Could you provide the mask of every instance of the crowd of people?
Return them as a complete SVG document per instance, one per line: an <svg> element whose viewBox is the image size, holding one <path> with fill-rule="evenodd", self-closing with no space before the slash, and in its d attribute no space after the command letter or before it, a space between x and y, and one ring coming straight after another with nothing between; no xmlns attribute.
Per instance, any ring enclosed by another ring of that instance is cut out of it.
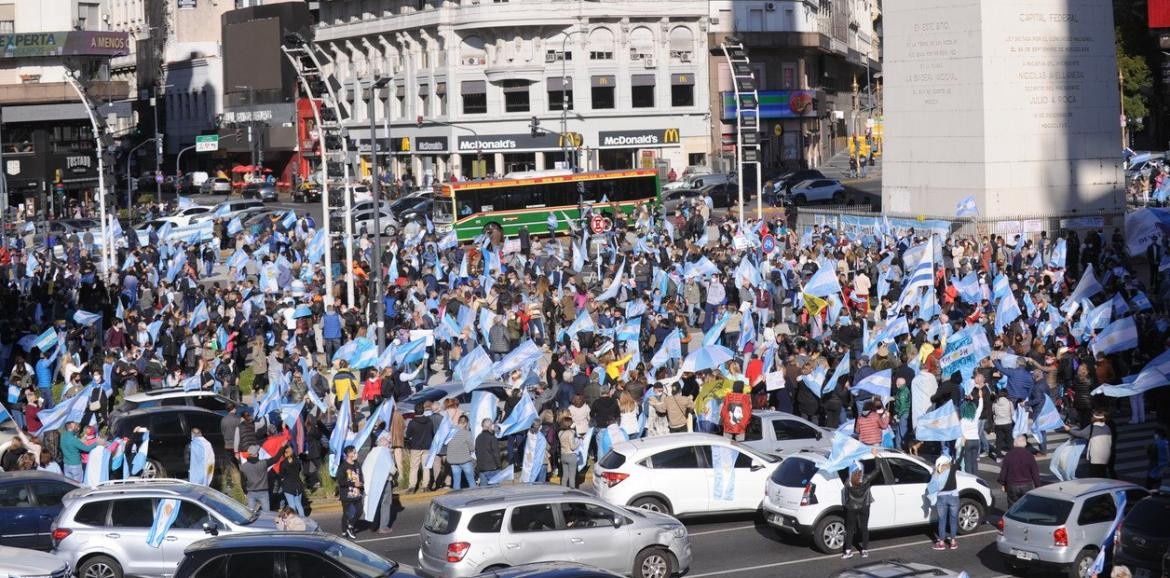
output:
<svg viewBox="0 0 1170 578"><path fill-rule="evenodd" d="M795 229L795 219L766 222L714 214L708 201L664 215L659 206L607 207L615 227L597 235L573 221L569 236L525 230L511 240L492 230L466 243L426 222L389 239L377 264L371 237L356 239L350 264L339 240L325 239L311 216L289 212L246 231L227 214L210 231L117 227L114 267L104 272L94 240L69 237L38 247L29 238L7 257L0 297L10 314L0 322L0 367L7 379L5 406L22 433L0 458L3 469L49 469L81 481L87 453L102 445L114 456L150 453L143 432L118 439L109 429L111 414L128 394L166 388L214 390L234 401L222 423L218 451L231 457L249 505L304 516L303 496L334 477L349 533L377 508L383 531L393 522L392 492L554 479L574 488L586 463L622 439L702 431L743 440L754 409L787 411L852 437L868 448L894 448L940 460L937 470L976 472L980 459L1001 461L1000 483L1012 502L1040 481L1035 460L1049 453L1044 433L1064 429L1085 441L1082 474L1113 477L1117 424L1170 419L1170 397L1145 374L1168 371L1165 265L1130 259L1119 231L1064 231L1058 235L961 237L882 218L868 230L826 224ZM389 457L388 480L368 480L361 456L381 446ZM1159 484L1170 458L1162 429L1151 450L1149 485ZM431 383L458 381L456 394L408 402ZM331 251L335 287L325 287L323 252ZM378 348L377 300L383 307L384 348ZM938 545L953 544L954 530L940 525ZM939 508L951 508L950 483L944 479ZM345 276L355 278L355 303L346 303ZM385 294L373 295L373 275L383 276ZM864 488L868 478L856 475L850 487Z"/></svg>

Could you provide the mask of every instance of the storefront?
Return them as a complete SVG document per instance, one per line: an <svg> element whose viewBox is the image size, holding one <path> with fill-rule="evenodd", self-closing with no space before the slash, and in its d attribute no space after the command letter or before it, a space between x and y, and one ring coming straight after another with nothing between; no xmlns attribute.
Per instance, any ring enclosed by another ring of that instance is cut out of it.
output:
<svg viewBox="0 0 1170 578"><path fill-rule="evenodd" d="M47 209L50 215L61 217L71 215L70 207L80 204L89 205L95 201L94 192L98 187L98 166L94 139L88 120L61 117L53 122L29 121L33 118L15 117L16 109L24 109L24 113L33 114L39 107L11 107L3 112L6 122L3 137L3 170L7 185L9 207L22 207L26 213Z"/></svg>
<svg viewBox="0 0 1170 578"><path fill-rule="evenodd" d="M564 158L559 135L545 134L534 137L529 133L515 133L517 134L477 135L459 136L457 140L459 173L461 177L477 178L495 176L502 176L510 172L552 169L555 161Z"/></svg>
<svg viewBox="0 0 1170 578"><path fill-rule="evenodd" d="M418 185L426 185L436 180L446 180L451 171L449 164L449 138L445 136L400 136L391 138L391 150L394 155L394 164L393 171L396 177L404 179L408 176Z"/></svg>
<svg viewBox="0 0 1170 578"><path fill-rule="evenodd" d="M816 91L807 90L758 91L760 128L760 139L763 159L766 166L795 166L816 157L817 135L820 131L817 119L818 96ZM734 151L737 104L733 92L723 92L722 99L723 143L732 145L730 150Z"/></svg>
<svg viewBox="0 0 1170 578"><path fill-rule="evenodd" d="M660 160L666 162L668 166L681 167L687 166L687 159L683 152L679 128L664 128L621 131L599 131L599 141L597 163L600 170L619 170L637 168L656 168Z"/></svg>

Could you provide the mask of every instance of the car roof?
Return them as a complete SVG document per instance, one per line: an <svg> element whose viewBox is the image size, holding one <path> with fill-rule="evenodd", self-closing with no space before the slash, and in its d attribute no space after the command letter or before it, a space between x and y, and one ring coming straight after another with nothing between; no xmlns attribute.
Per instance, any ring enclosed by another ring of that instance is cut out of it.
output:
<svg viewBox="0 0 1170 578"><path fill-rule="evenodd" d="M0 483L16 480L23 480L27 481L38 480L48 480L65 482L78 487L78 483L67 478L62 475L51 472L36 470L21 470L23 471L0 472Z"/></svg>
<svg viewBox="0 0 1170 578"><path fill-rule="evenodd" d="M1084 478L1054 483L1037 488L1029 492L1029 494L1044 497L1062 499L1077 498L1087 495L1107 491L1138 489L1143 489L1135 484L1118 480L1102 478Z"/></svg>
<svg viewBox="0 0 1170 578"><path fill-rule="evenodd" d="M726 438L713 434L697 432L686 432L672 434L668 436L653 436L620 442L613 445L613 449L627 455L632 452L650 452L662 449L717 442L731 443Z"/></svg>
<svg viewBox="0 0 1170 578"><path fill-rule="evenodd" d="M209 397L219 395L212 391L200 390L186 390L179 388L166 388L162 389L135 393L125 397L124 401L139 403L156 399L168 399L182 397Z"/></svg>
<svg viewBox="0 0 1170 578"><path fill-rule="evenodd" d="M226 533L194 542L185 549L185 553L224 549L237 550L250 550L277 547L285 549L301 549L319 552L326 546L334 544L348 544L340 537L322 532L304 532L263 531L230 534Z"/></svg>
<svg viewBox="0 0 1170 578"><path fill-rule="evenodd" d="M909 562L898 559L890 559L888 560L866 563L844 571L835 576L854 578L899 578L922 577L949 577L958 576L956 572L943 568L916 562Z"/></svg>
<svg viewBox="0 0 1170 578"><path fill-rule="evenodd" d="M447 508L456 509L471 507L483 507L504 505L508 502L524 500L548 500L566 497L593 498L593 496L583 491L552 484L542 483L540 484L525 484L467 489L450 493L434 498L433 502Z"/></svg>
<svg viewBox="0 0 1170 578"><path fill-rule="evenodd" d="M148 497L169 496L194 498L216 491L204 486L190 483L186 481L177 479L150 479L130 478L122 480L111 480L92 487L80 486L67 494L68 500L74 500L95 497Z"/></svg>
<svg viewBox="0 0 1170 578"><path fill-rule="evenodd" d="M126 420L147 416L157 413L177 412L192 413L200 413L221 417L213 411L196 406L180 405L172 405L170 406L157 406L145 408L136 408L113 418L113 422L120 423Z"/></svg>
<svg viewBox="0 0 1170 578"><path fill-rule="evenodd" d="M779 453L783 460L799 458L806 459L819 466L827 461L830 452L830 448L811 445L808 447ZM922 458L917 457L898 449L886 448L879 448L879 457L886 458L898 458L907 459L916 463L930 467ZM867 455L861 460L866 460L871 459L871 455Z"/></svg>

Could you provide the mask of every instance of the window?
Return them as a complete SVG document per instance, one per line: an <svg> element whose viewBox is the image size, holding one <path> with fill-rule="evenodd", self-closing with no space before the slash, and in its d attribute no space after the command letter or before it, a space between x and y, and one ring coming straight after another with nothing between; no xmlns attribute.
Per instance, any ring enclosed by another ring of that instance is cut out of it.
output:
<svg viewBox="0 0 1170 578"><path fill-rule="evenodd" d="M270 552L257 552L255 553L239 553L231 555L227 565L229 569L221 576L266 576L275 575L273 562L277 558Z"/></svg>
<svg viewBox="0 0 1170 578"><path fill-rule="evenodd" d="M425 517L423 525L426 530L436 534L448 534L454 531L458 524L460 514L458 511L447 508L437 504L432 504Z"/></svg>
<svg viewBox="0 0 1170 578"><path fill-rule="evenodd" d="M1087 525L1112 522L1117 514L1116 502L1111 492L1087 498L1085 501L1078 516L1077 524L1082 526Z"/></svg>
<svg viewBox="0 0 1170 578"><path fill-rule="evenodd" d="M608 28L597 28L589 34L588 44L591 60L613 60L614 50L614 35Z"/></svg>
<svg viewBox="0 0 1170 578"><path fill-rule="evenodd" d="M91 502L83 505L79 508L77 513L74 517L74 522L91 526L106 526L106 516L108 509L108 502Z"/></svg>
<svg viewBox="0 0 1170 578"><path fill-rule="evenodd" d="M928 484L932 476L930 471L914 463L902 459L891 458L885 460L890 469L894 484Z"/></svg>
<svg viewBox="0 0 1170 578"><path fill-rule="evenodd" d="M201 505L187 501L182 501L177 515L172 527L178 529L202 529L204 523L211 521L210 515Z"/></svg>
<svg viewBox="0 0 1170 578"><path fill-rule="evenodd" d="M547 79L547 91L549 111L574 110L572 83L572 77L567 78L558 77Z"/></svg>
<svg viewBox="0 0 1170 578"><path fill-rule="evenodd" d="M815 463L806 459L794 458L790 458L782 461L778 467L774 470L770 477L771 481L776 484L785 487L802 487L808 484L817 471L817 467Z"/></svg>
<svg viewBox="0 0 1170 578"><path fill-rule="evenodd" d="M650 460L652 469L693 469L701 467L694 447L681 447L666 450L653 455Z"/></svg>
<svg viewBox="0 0 1170 578"><path fill-rule="evenodd" d="M526 112L530 111L530 98L529 83L524 80L505 80L502 84L504 94L505 112Z"/></svg>
<svg viewBox="0 0 1170 578"><path fill-rule="evenodd" d="M671 59L679 61L686 62L691 61L693 53L694 44L693 40L694 36L690 29L684 26L679 26L672 29L669 36L670 50Z"/></svg>
<svg viewBox="0 0 1170 578"><path fill-rule="evenodd" d="M193 578L217 578L229 575L227 569L228 562L231 557L227 555L223 555L215 558L205 564L194 573Z"/></svg>
<svg viewBox="0 0 1170 578"><path fill-rule="evenodd" d="M734 468L750 469L753 465L754 462L751 456L742 452L735 451L736 458L735 456Z"/></svg>
<svg viewBox="0 0 1170 578"><path fill-rule="evenodd" d="M648 28L644 26L640 26L631 30L629 37L630 53L630 59L635 60L652 59L655 51L653 32Z"/></svg>
<svg viewBox="0 0 1170 578"><path fill-rule="evenodd" d="M10 34L14 33L14 20L0 20L0 34Z"/></svg>
<svg viewBox="0 0 1170 578"><path fill-rule="evenodd" d="M484 81L463 81L461 94L463 105L462 110L463 114L483 114L487 113L486 84Z"/></svg>
<svg viewBox="0 0 1170 578"><path fill-rule="evenodd" d="M0 487L0 508L10 508L31 507L32 505L30 493L26 484L22 483L17 483Z"/></svg>
<svg viewBox="0 0 1170 578"><path fill-rule="evenodd" d="M515 533L549 531L557 529L552 504L538 504L540 505L521 506L514 508L510 522L510 530Z"/></svg>
<svg viewBox="0 0 1170 578"><path fill-rule="evenodd" d="M560 505L566 528L608 528L614 526L613 521L616 513L606 508L590 503L569 502Z"/></svg>
<svg viewBox="0 0 1170 578"><path fill-rule="evenodd" d="M42 481L44 482L33 482L31 486L38 505L50 507L60 506L64 495L75 488L75 486L60 482Z"/></svg>
<svg viewBox="0 0 1170 578"><path fill-rule="evenodd" d="M807 439L816 439L818 436L818 432L806 424L793 420L780 419L772 420L772 425L776 439L780 441Z"/></svg>
<svg viewBox="0 0 1170 578"><path fill-rule="evenodd" d="M615 77L612 75L596 75L591 78L591 107L596 110L603 109L611 109L615 108Z"/></svg>
<svg viewBox="0 0 1170 578"><path fill-rule="evenodd" d="M762 428L761 419L757 416L753 415L750 419L746 427L744 435L744 441L757 441L762 440ZM690 195L688 191L673 191L668 197L669 200L679 200Z"/></svg>
<svg viewBox="0 0 1170 578"><path fill-rule="evenodd" d="M318 578L343 575L335 565L317 555L299 552L285 552L285 566L287 578Z"/></svg>
<svg viewBox="0 0 1170 578"><path fill-rule="evenodd" d="M151 419L150 431L155 436L182 435L183 433L180 421L180 414L177 412L168 412L154 415Z"/></svg>
<svg viewBox="0 0 1170 578"><path fill-rule="evenodd" d="M694 77L691 73L671 74L671 99L673 107L689 107L694 106Z"/></svg>
<svg viewBox="0 0 1170 578"><path fill-rule="evenodd" d="M1052 526L1057 526L1065 523L1073 506L1072 502L1065 500L1026 494L1004 514L1006 518L1026 524Z"/></svg>
<svg viewBox="0 0 1170 578"><path fill-rule="evenodd" d="M468 524L468 531L475 533L497 533L501 530L504 514L504 510L495 510L478 514L472 517Z"/></svg>
<svg viewBox="0 0 1170 578"><path fill-rule="evenodd" d="M651 74L636 74L632 76L631 89L631 94L632 106L635 108L651 108L655 106L655 77Z"/></svg>
<svg viewBox="0 0 1170 578"><path fill-rule="evenodd" d="M220 399L213 396L199 396L194 398L193 403L196 407L207 409L212 411L221 412L226 410L225 403Z"/></svg>
<svg viewBox="0 0 1170 578"><path fill-rule="evenodd" d="M147 528L152 527L155 507L152 500L147 498L115 500L112 504L110 519L110 526L124 528Z"/></svg>
<svg viewBox="0 0 1170 578"><path fill-rule="evenodd" d="M549 63L554 62L572 60L573 52L568 49L563 52L559 50L547 50L546 53L545 61Z"/></svg>

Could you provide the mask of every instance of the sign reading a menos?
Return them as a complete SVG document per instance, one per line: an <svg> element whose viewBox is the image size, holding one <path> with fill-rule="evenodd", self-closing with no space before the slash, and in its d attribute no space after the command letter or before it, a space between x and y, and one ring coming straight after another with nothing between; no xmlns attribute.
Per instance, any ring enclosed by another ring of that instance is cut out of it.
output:
<svg viewBox="0 0 1170 578"><path fill-rule="evenodd" d="M124 32L76 31L63 31L61 32L47 32L6 34L0 35L0 58L27 58L73 56L88 56L111 57L129 54L129 34Z"/></svg>

